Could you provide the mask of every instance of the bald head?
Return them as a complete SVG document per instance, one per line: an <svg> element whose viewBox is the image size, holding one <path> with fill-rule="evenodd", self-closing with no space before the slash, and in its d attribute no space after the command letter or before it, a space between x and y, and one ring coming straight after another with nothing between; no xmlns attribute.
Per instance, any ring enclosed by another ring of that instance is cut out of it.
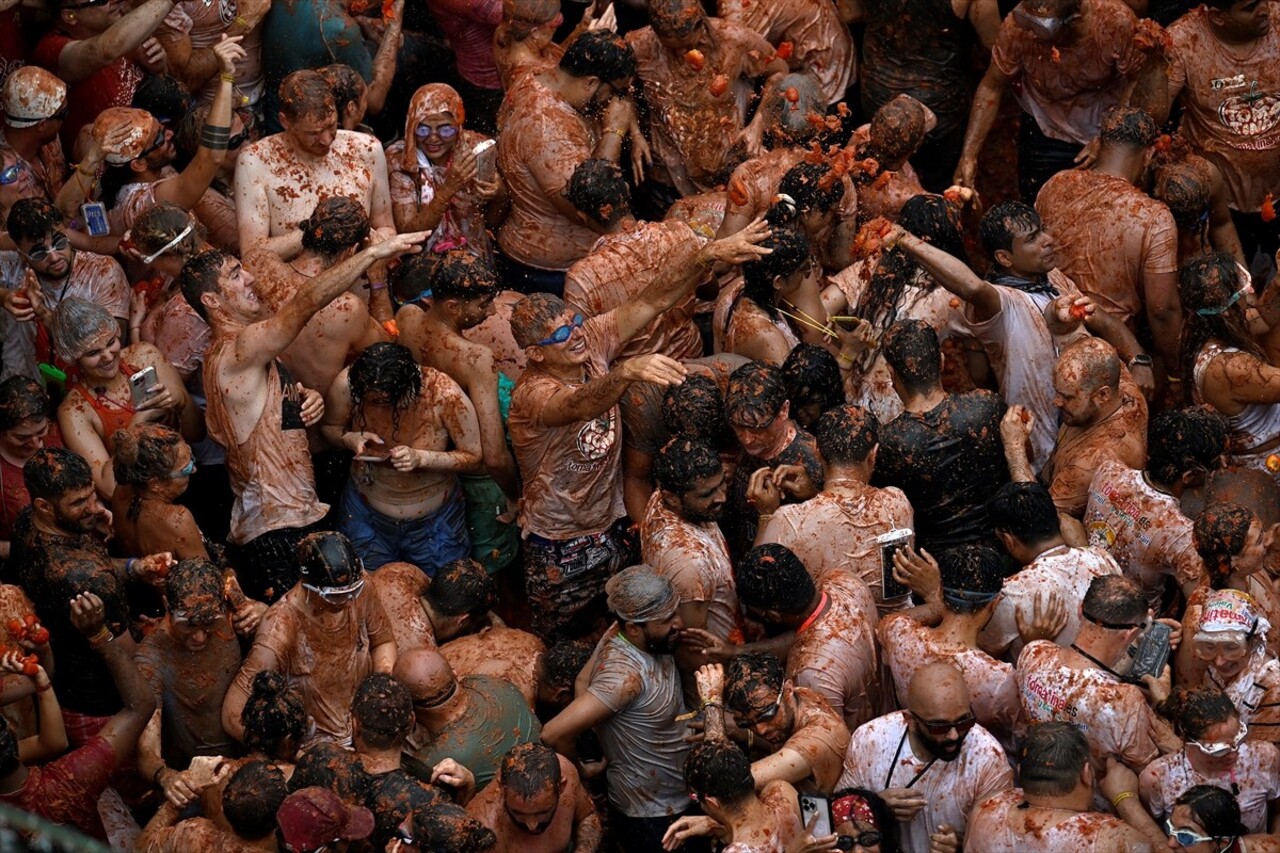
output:
<svg viewBox="0 0 1280 853"><path fill-rule="evenodd" d="M408 689L416 709L427 710L444 703L456 689L456 676L446 659L435 650L415 649L400 653L393 672L393 677Z"/></svg>
<svg viewBox="0 0 1280 853"><path fill-rule="evenodd" d="M954 665L948 662L934 662L921 667L910 680L908 692L908 708L916 718L924 720L953 720L966 714L970 707L970 695L962 674Z"/></svg>
<svg viewBox="0 0 1280 853"><path fill-rule="evenodd" d="M1105 387L1118 391L1121 369L1121 362L1114 348L1104 340L1094 337L1089 337L1075 343L1062 353L1055 367L1055 373L1065 382L1073 385L1086 395Z"/></svg>

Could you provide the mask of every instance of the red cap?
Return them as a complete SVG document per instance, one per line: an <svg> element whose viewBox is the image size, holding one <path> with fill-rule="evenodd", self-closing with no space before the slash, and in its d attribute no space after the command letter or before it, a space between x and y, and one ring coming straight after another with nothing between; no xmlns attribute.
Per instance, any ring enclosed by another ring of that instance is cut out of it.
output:
<svg viewBox="0 0 1280 853"><path fill-rule="evenodd" d="M358 806L349 806L335 793L327 789L313 786L302 789L288 796L277 811L277 822L288 847L301 853L318 849L336 840L355 840L367 838L374 829L375 821L369 809Z"/></svg>

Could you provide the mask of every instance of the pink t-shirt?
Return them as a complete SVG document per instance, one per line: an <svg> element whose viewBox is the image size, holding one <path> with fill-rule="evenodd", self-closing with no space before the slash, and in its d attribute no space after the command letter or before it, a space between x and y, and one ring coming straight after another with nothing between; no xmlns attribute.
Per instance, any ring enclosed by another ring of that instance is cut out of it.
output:
<svg viewBox="0 0 1280 853"><path fill-rule="evenodd" d="M426 6L442 30L455 55L458 72L463 79L479 88L495 90L503 88L494 58L493 39L495 30L502 21L502 0L427 0Z"/></svg>

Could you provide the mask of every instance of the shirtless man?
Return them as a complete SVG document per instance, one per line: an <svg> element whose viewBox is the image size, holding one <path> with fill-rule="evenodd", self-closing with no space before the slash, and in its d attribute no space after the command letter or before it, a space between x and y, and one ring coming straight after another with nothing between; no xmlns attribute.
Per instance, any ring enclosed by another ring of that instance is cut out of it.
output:
<svg viewBox="0 0 1280 853"><path fill-rule="evenodd" d="M937 117L928 107L913 97L903 94L892 99L877 110L868 125L856 130L849 146L859 158L870 157L877 162L881 173L876 180L858 190L858 219L864 222L881 215L895 222L904 204L913 197L926 192L909 160L914 155L937 125Z"/></svg>
<svg viewBox="0 0 1280 853"><path fill-rule="evenodd" d="M1178 239L1175 221L1167 206L1134 185L1144 175L1159 128L1147 112L1130 106L1109 109L1102 120L1098 161L1090 170L1067 169L1050 178L1034 201L1045 230L1053 235L1059 268L1104 311L1133 328L1139 316L1145 317L1158 352L1173 375L1178 375L1177 348L1181 330L1182 311L1177 290Z"/></svg>
<svg viewBox="0 0 1280 853"><path fill-rule="evenodd" d="M836 788L857 787L878 791L897 816L903 849L916 851L937 850L948 837L968 843L967 818L975 804L989 796L1013 787L1012 773L1004 752L995 738L977 723L970 707L970 696L961 673L949 662L936 662L919 669L909 685L907 709L879 717L854 732L845 760L845 768Z"/></svg>
<svg viewBox="0 0 1280 853"><path fill-rule="evenodd" d="M1224 417L1209 409L1187 409L1157 414L1150 423L1147 461L1143 469L1135 469L1113 460L1099 464L1091 482L1083 522L1091 545L1111 553L1125 574L1142 584L1152 608L1159 608L1170 577L1187 597L1203 582L1204 566L1193 545L1192 518L1185 513L1179 499L1188 488L1202 487L1211 473L1219 468L1227 447L1228 432Z"/></svg>
<svg viewBox="0 0 1280 853"><path fill-rule="evenodd" d="M721 703L726 701L737 731L746 733L747 748L756 759L750 768L758 790L775 780L782 780L802 790L830 795L842 771L842 763L851 732L823 697L808 688L798 687L785 675L781 661L772 654L756 652L737 656L729 665L726 673L719 664L706 665L699 672L699 698L704 710L709 739L724 711Z"/></svg>
<svg viewBox="0 0 1280 853"><path fill-rule="evenodd" d="M285 130L243 148L238 159L234 187L240 242L244 253L260 246L288 260L301 250L302 231L298 227L322 199L337 195L349 195L366 210L372 230L384 238L395 234L389 190L387 166L381 145L370 135L338 129L338 115L331 88L317 72L306 70L293 73L280 84L280 120Z"/></svg>
<svg viewBox="0 0 1280 853"><path fill-rule="evenodd" d="M740 748L723 740L709 740L694 747L686 759L684 767L685 777L704 815L682 817L670 826L663 838L664 849L688 849L682 844L691 837L713 835L726 843L725 853L784 848L795 842L803 833L798 797L795 789L788 782L778 779L761 786L753 779L751 761Z"/></svg>
<svg viewBox="0 0 1280 853"><path fill-rule="evenodd" d="M1118 850L1163 849L1171 845L1137 797L1137 780L1131 771L1114 761L1100 780L1090 763L1088 743L1079 728L1069 722L1050 722L1031 726L1024 739L1019 767L1022 789L1011 788L978 803L970 817L965 848L973 853L1054 853L1065 850ZM1094 811L1095 786L1115 805L1119 817Z"/></svg>
<svg viewBox="0 0 1280 853"><path fill-rule="evenodd" d="M496 519L500 515L507 515L520 496L518 471L506 438L505 420L500 400L515 383L500 370L492 348L464 337L463 333L484 323L491 315L500 284L493 270L469 251L457 249L436 258L429 282L433 298L424 306L412 301L402 306L395 317L402 336L398 340L412 351L420 363L446 374L457 382L476 410L485 475L465 474L459 478L466 498L473 556L495 572L514 560L518 532L513 524Z"/></svg>
<svg viewBox="0 0 1280 853"><path fill-rule="evenodd" d="M1061 424L1055 449L1041 475L1047 481L1058 511L1078 519L1082 516L1088 499L1088 485L1099 465L1114 460L1133 468L1140 467L1146 457L1147 403L1111 346L1101 339L1085 338L1070 346L1062 353L1054 367L1055 403L1060 411ZM1014 480L1023 479L1014 473Z"/></svg>
<svg viewBox="0 0 1280 853"><path fill-rule="evenodd" d="M601 842L602 826L591 797L580 781L578 771L571 761L538 742L516 745L503 756L496 784L486 786L467 806L468 813L495 832L498 844L488 849L494 853L595 853Z"/></svg>
<svg viewBox="0 0 1280 853"><path fill-rule="evenodd" d="M289 263L262 246L243 254L244 266L253 275L255 291L272 311L278 311L303 287L320 273L336 266L351 255L368 237L370 229L367 215L359 204L346 196L333 196L320 201L308 218L299 223L302 251ZM374 343L388 339L386 332L371 316L365 301L349 291L340 295L309 319L302 331L279 356L297 382L325 394L352 355ZM364 285L371 288L385 287L385 280Z"/></svg>
<svg viewBox="0 0 1280 853"><path fill-rule="evenodd" d="M322 402L314 392L307 394L304 409L301 391L277 359L319 310L338 296L374 262L414 250L428 235L420 232L395 237L371 247L319 275L272 314L251 289L253 280L234 258L217 251L205 251L187 263L178 279L185 299L212 327L213 341L204 364L204 385L208 399L207 418L211 435L227 448L227 465L235 498L229 542L240 550L240 565L255 567L240 579L251 597L272 602L290 588L298 577L293 548L326 513L327 506L317 501L305 427L320 420Z"/></svg>
<svg viewBox="0 0 1280 853"><path fill-rule="evenodd" d="M399 562L385 565L370 575L371 586L388 614L401 653L416 648L432 649L493 622L489 610L498 601L495 583L475 560L459 559L442 567L430 578L414 564Z"/></svg>
<svg viewBox="0 0 1280 853"><path fill-rule="evenodd" d="M800 503L781 506L786 468L758 470L753 476L747 499L760 511L762 522L755 543L778 542L796 553L818 585L834 578L855 578L870 589L881 613L910 606L908 594L898 590L886 595L882 549L877 538L897 530L910 534L914 524L912 506L895 486L882 489L868 485L876 460L879 426L874 415L858 406L846 405L825 413L817 423L818 450L824 463L823 489L816 496Z"/></svg>
<svg viewBox="0 0 1280 853"><path fill-rule="evenodd" d="M480 435L473 407L456 383L440 371L418 365L408 348L392 343L378 343L366 350L338 376L329 392L322 430L327 441L356 455L343 499L339 526L348 536L371 571L393 561L411 561L430 577L444 563L470 556L463 501L455 474L478 468L481 463Z"/></svg>

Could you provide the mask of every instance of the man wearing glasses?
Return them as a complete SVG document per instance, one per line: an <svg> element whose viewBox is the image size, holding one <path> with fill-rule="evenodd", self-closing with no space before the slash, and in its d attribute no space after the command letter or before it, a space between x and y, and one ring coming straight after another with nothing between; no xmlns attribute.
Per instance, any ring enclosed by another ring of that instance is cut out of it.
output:
<svg viewBox="0 0 1280 853"><path fill-rule="evenodd" d="M1143 679L1152 703L1137 685L1123 682L1114 668L1127 658L1127 649L1142 631L1148 620L1146 595L1136 582L1122 575L1109 575L1093 579L1080 607L1084 621L1074 642L1067 648L1045 640L1028 643L1018 658L1015 672L1025 713L1032 722L1066 721L1082 727L1088 737L1095 772L1101 772L1111 758L1139 772L1162 752L1152 733L1169 731L1152 709L1170 694L1170 671L1167 667L1159 679L1148 675Z"/></svg>
<svg viewBox="0 0 1280 853"><path fill-rule="evenodd" d="M948 662L937 662L918 669L909 684L907 710L895 712L866 723L853 734L837 789L856 787L879 792L899 821L903 851L956 850L957 839L965 839L968 816L974 805L989 796L1013 788L1013 776L1003 749L992 735L977 723L970 706L970 695L961 672Z"/></svg>
<svg viewBox="0 0 1280 853"><path fill-rule="evenodd" d="M360 682L372 672L390 674L396 659L396 643L377 596L363 593L366 580L364 569L349 542L339 533L321 532L304 537L297 550L302 579L262 617L253 647L222 702L222 720L225 731L240 740L245 736L241 716L256 674L267 669L284 673L299 694L316 725L315 739L334 741L348 747L352 741L351 705Z"/></svg>

